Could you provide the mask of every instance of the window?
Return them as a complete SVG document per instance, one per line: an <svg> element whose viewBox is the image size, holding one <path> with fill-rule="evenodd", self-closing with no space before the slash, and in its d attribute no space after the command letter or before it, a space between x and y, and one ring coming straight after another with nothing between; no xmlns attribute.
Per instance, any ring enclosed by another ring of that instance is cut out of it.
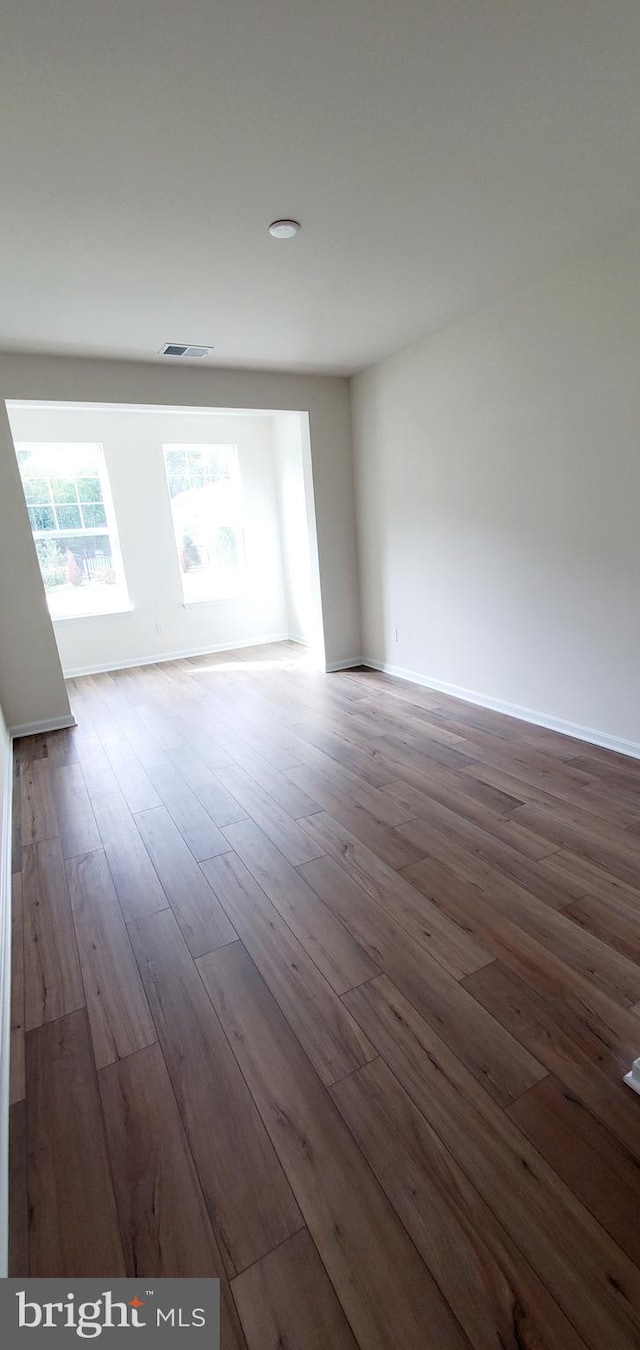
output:
<svg viewBox="0 0 640 1350"><path fill-rule="evenodd" d="M16 444L17 458L37 554L52 617L61 618L104 613L128 608L129 604L102 446L96 444L24 443Z"/></svg>
<svg viewBox="0 0 640 1350"><path fill-rule="evenodd" d="M243 522L244 514L241 482L237 451L234 445L184 445L170 444L164 446L165 464L185 603L230 598L242 591L246 582Z"/></svg>

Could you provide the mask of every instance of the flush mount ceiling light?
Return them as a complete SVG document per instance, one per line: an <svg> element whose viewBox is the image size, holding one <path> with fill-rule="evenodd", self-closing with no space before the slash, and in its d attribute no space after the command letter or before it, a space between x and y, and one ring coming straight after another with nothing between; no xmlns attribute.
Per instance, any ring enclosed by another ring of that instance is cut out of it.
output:
<svg viewBox="0 0 640 1350"><path fill-rule="evenodd" d="M272 237L279 239L289 239L293 237L300 231L301 227L300 223L291 219L280 219L271 223L269 227L269 232Z"/></svg>

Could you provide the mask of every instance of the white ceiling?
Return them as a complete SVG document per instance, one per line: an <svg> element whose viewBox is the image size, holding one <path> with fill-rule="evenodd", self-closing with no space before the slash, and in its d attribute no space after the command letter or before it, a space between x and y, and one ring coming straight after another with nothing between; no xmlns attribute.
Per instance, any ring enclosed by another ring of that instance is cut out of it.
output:
<svg viewBox="0 0 640 1350"><path fill-rule="evenodd" d="M214 363L351 371L505 296L566 262L640 229L640 6L637 0L3 0L0 39L0 347L153 358L164 341L215 344ZM270 239L268 223L283 214L300 218L304 231L289 244Z"/></svg>

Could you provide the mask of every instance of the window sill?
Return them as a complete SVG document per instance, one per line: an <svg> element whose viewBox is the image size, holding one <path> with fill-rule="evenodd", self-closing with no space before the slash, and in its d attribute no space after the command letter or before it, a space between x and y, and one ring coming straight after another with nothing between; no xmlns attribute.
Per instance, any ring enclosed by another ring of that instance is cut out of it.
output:
<svg viewBox="0 0 640 1350"><path fill-rule="evenodd" d="M223 604L228 604L249 598L251 594L248 590L233 595L208 599L202 599L182 601L181 605L184 610L206 606L215 606Z"/></svg>
<svg viewBox="0 0 640 1350"><path fill-rule="evenodd" d="M113 609L97 611L89 611L76 614L55 616L54 613L50 615L53 625L73 623L79 620L94 619L100 619L133 612L135 607L132 603L127 605L119 605Z"/></svg>

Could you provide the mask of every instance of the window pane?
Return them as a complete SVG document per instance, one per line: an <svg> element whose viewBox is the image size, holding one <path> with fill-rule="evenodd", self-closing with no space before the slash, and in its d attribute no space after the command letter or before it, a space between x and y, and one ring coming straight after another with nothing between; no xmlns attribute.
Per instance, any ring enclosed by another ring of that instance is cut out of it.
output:
<svg viewBox="0 0 640 1350"><path fill-rule="evenodd" d="M29 508L29 516L33 532L40 531L52 530L56 528L55 516L52 508L48 506L35 506Z"/></svg>
<svg viewBox="0 0 640 1350"><path fill-rule="evenodd" d="M46 591L64 584L66 573L66 560L64 548L59 545L57 539L39 539L34 542Z"/></svg>
<svg viewBox="0 0 640 1350"><path fill-rule="evenodd" d="M55 504L64 503L76 504L76 492L75 481L72 479L52 479L50 483L53 500Z"/></svg>
<svg viewBox="0 0 640 1350"><path fill-rule="evenodd" d="M83 534L58 538L57 543L64 550L68 565L68 580L74 584L80 585L87 581L100 580L105 584L114 584L115 574L109 535L97 535Z"/></svg>
<svg viewBox="0 0 640 1350"><path fill-rule="evenodd" d="M239 466L236 447L231 445L164 446L167 475L180 569L182 574L184 599L188 602L229 597L239 593L245 583L244 512Z"/></svg>
<svg viewBox="0 0 640 1350"><path fill-rule="evenodd" d="M240 561L239 549L240 541L237 532L230 526L222 526L216 531L215 544L215 556L220 565L229 568L238 568Z"/></svg>
<svg viewBox="0 0 640 1350"><path fill-rule="evenodd" d="M83 505L82 510L83 525L88 528L94 527L106 526L107 520L105 509L103 505Z"/></svg>
<svg viewBox="0 0 640 1350"><path fill-rule="evenodd" d="M77 506L68 506L56 505L56 512L58 529L80 529L82 525L80 510Z"/></svg>
<svg viewBox="0 0 640 1350"><path fill-rule="evenodd" d="M80 502L102 502L102 494L100 482L98 478L79 478L77 484L79 498Z"/></svg>
<svg viewBox="0 0 640 1350"><path fill-rule="evenodd" d="M187 472L181 474L173 471L168 474L169 490L172 497L189 488L190 484Z"/></svg>
<svg viewBox="0 0 640 1350"><path fill-rule="evenodd" d="M25 498L28 505L46 504L49 500L48 486L46 480L34 477L25 478L24 484Z"/></svg>
<svg viewBox="0 0 640 1350"><path fill-rule="evenodd" d="M169 474L174 473L181 473L186 471L186 455L184 451L178 450L171 450L167 449L165 453L167 471Z"/></svg>
<svg viewBox="0 0 640 1350"><path fill-rule="evenodd" d="M23 443L15 447L39 561L51 614L56 618L107 612L127 607L129 603L118 543L102 446L89 444ZM48 504L52 497L56 508Z"/></svg>

